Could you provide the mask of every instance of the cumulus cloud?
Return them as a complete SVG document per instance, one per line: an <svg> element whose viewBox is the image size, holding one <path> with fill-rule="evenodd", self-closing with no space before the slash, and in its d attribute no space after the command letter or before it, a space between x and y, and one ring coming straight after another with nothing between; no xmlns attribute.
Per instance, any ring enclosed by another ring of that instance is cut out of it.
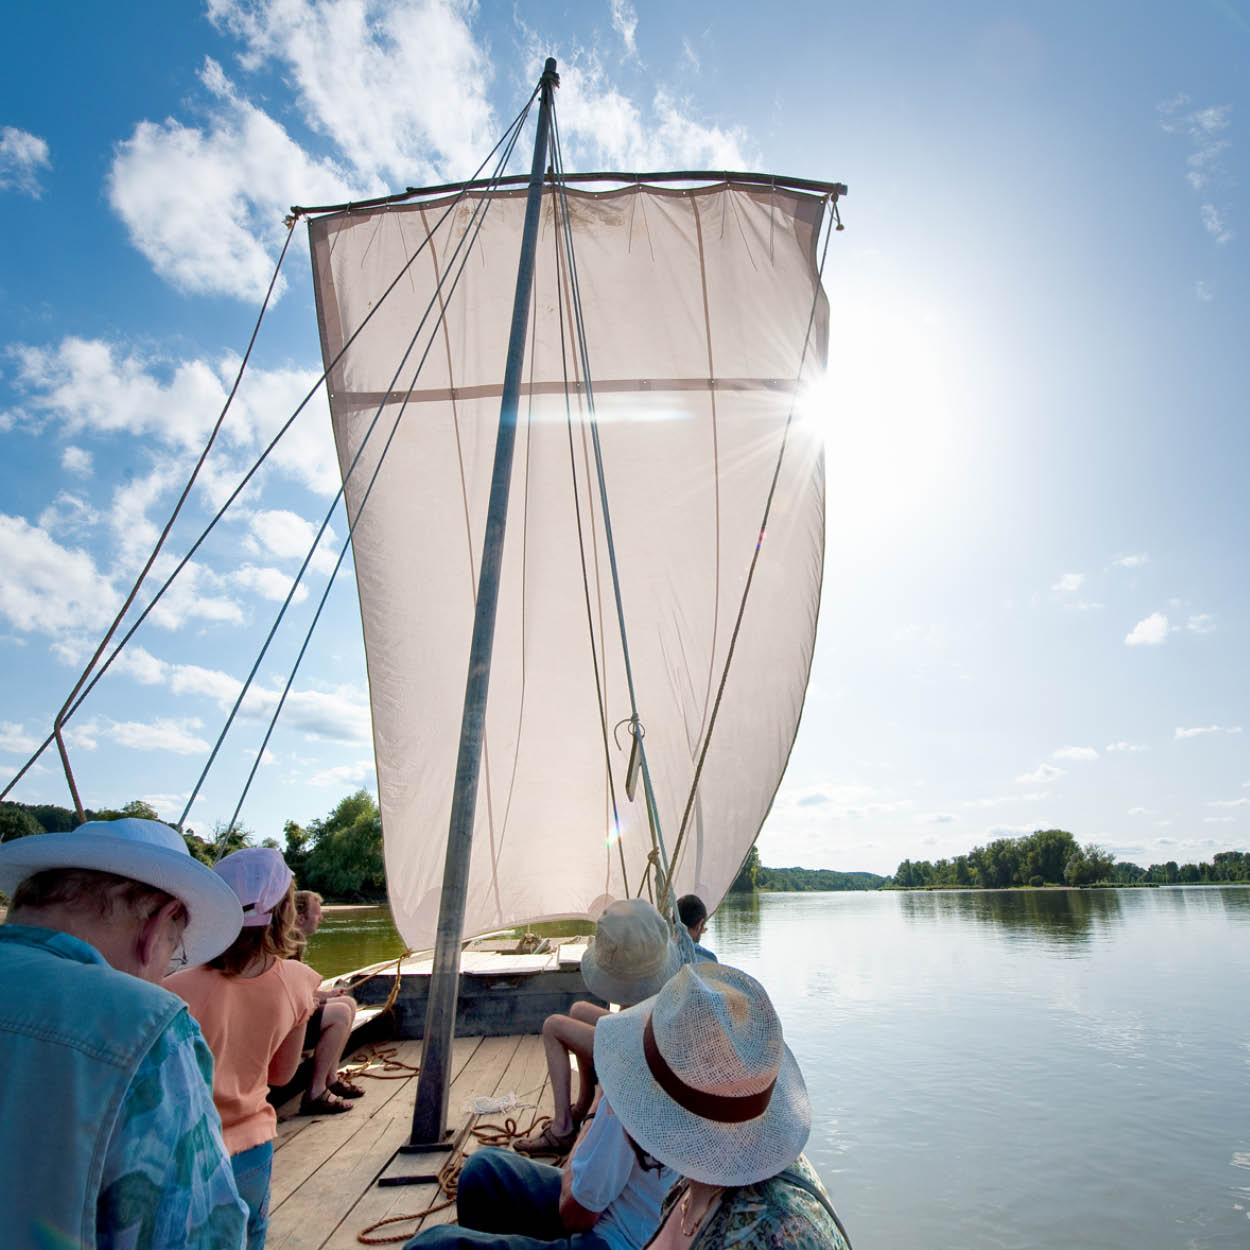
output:
<svg viewBox="0 0 1250 1250"><path fill-rule="evenodd" d="M293 578L277 569L246 564L229 575L229 580L234 584L250 590L271 601L283 602L290 591ZM302 583L296 590L292 602L296 604L303 602L307 597L308 591Z"/></svg>
<svg viewBox="0 0 1250 1250"><path fill-rule="evenodd" d="M1055 758L1079 761L1097 760L1099 756L1096 749L1091 747L1067 746L1058 749L1053 753Z"/></svg>
<svg viewBox="0 0 1250 1250"><path fill-rule="evenodd" d="M1242 734L1242 727L1238 726L1228 727L1213 725L1212 726L1184 728L1179 726L1175 730L1175 740L1188 739L1206 735L1219 734Z"/></svg>
<svg viewBox="0 0 1250 1250"><path fill-rule="evenodd" d="M1052 585L1051 589L1063 593L1075 592L1082 584L1084 580L1084 573L1064 573L1057 582Z"/></svg>
<svg viewBox="0 0 1250 1250"><path fill-rule="evenodd" d="M1146 553L1136 553L1122 556L1117 558L1112 561L1112 567L1136 568L1144 566L1148 563L1149 558Z"/></svg>
<svg viewBox="0 0 1250 1250"><path fill-rule="evenodd" d="M1186 628L1191 632L1202 634L1214 632L1216 628L1215 619L1211 614L1202 613L1190 615L1187 621Z"/></svg>
<svg viewBox="0 0 1250 1250"><path fill-rule="evenodd" d="M5 570L0 582L0 611L19 631L57 634L80 628L98 629L110 621L120 599L108 579L100 574L91 556L83 550L61 546L46 530L31 525L23 518L0 514L0 567Z"/></svg>
<svg viewBox="0 0 1250 1250"><path fill-rule="evenodd" d="M201 722L196 718L180 719L159 718L151 723L111 721L99 728L99 736L108 738L111 742L126 748L143 751L163 750L182 755L198 755L209 751L209 743L194 732L201 727Z"/></svg>
<svg viewBox="0 0 1250 1250"><path fill-rule="evenodd" d="M284 234L283 219L292 203L336 202L352 197L353 186L332 161L312 159L275 120L238 94L218 63L208 58L199 76L211 99L208 121L202 130L169 117L162 122L140 121L129 138L118 144L107 179L108 202L125 225L132 242L159 275L184 292L230 295L251 302L264 297ZM337 89L333 74L326 74L327 90Z"/></svg>
<svg viewBox="0 0 1250 1250"><path fill-rule="evenodd" d="M309 779L309 783L316 786L376 785L373 759L362 759L353 763L335 766L315 774Z"/></svg>
<svg viewBox="0 0 1250 1250"><path fill-rule="evenodd" d="M93 466L91 453L77 446L69 445L64 448L61 458L61 465L64 470L76 476L87 477L92 476Z"/></svg>
<svg viewBox="0 0 1250 1250"><path fill-rule="evenodd" d="M1167 616L1162 613L1156 612L1137 623L1124 639L1126 646L1149 646L1163 644L1170 629Z"/></svg>
<svg viewBox="0 0 1250 1250"><path fill-rule="evenodd" d="M1017 783L1030 784L1045 784L1064 775L1066 771L1053 765L1043 762L1032 772L1022 774L1016 778Z"/></svg>
<svg viewBox="0 0 1250 1250"><path fill-rule="evenodd" d="M161 460L142 490L159 493L182 483L222 409L239 366L239 357L228 353L215 362L202 359L171 360L100 340L69 336L53 347L14 346L9 353L16 365L15 380L32 420L53 426L60 434L136 435L175 455L176 460ZM319 370L291 368L252 368L248 370L226 418L218 444L199 478L214 507L221 505L259 451L269 444L319 377ZM333 495L340 480L323 390L309 403L278 444L267 463L318 494ZM124 529L136 547L150 547L156 534L136 536L133 509ZM74 448L79 466L86 453Z"/></svg>
<svg viewBox="0 0 1250 1250"><path fill-rule="evenodd" d="M1148 749L1145 745L1127 742L1128 741L1119 741L1107 744L1105 750L1109 753L1134 753L1146 751Z"/></svg>
<svg viewBox="0 0 1250 1250"><path fill-rule="evenodd" d="M0 191L13 190L33 198L40 198L43 189L38 176L41 170L50 168L49 148L45 140L33 134L11 126L0 127Z"/></svg>
<svg viewBox="0 0 1250 1250"><path fill-rule="evenodd" d="M303 560L316 536L317 526L290 510L276 509L258 511L251 516L249 524L251 536L260 550L280 558ZM333 568L337 555L337 538L332 526L328 526L313 556L311 568L328 574Z"/></svg>
<svg viewBox="0 0 1250 1250"><path fill-rule="evenodd" d="M1204 228L1219 246L1225 244L1236 236L1227 221L1225 214L1213 204L1206 203L1200 207L1200 218Z"/></svg>
<svg viewBox="0 0 1250 1250"><path fill-rule="evenodd" d="M0 751L24 754L30 754L40 745L38 740L27 734L20 724L8 721L0 721Z"/></svg>

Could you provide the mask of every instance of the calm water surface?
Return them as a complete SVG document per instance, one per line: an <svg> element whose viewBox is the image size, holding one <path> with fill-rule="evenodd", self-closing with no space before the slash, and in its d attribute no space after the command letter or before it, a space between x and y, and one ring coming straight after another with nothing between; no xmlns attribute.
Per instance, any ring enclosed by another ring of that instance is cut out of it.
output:
<svg viewBox="0 0 1250 1250"><path fill-rule="evenodd" d="M725 960L752 972L769 988L808 1083L816 1118L808 1153L828 1185L859 1250L910 1247L1148 1250L1250 1249L1250 888L1176 888L1139 891L791 894L729 899L713 917L705 941ZM326 929L352 925L366 942L379 942L387 912L334 915ZM318 933L310 960L327 973L333 932ZM393 945L345 955L341 970L393 954Z"/></svg>

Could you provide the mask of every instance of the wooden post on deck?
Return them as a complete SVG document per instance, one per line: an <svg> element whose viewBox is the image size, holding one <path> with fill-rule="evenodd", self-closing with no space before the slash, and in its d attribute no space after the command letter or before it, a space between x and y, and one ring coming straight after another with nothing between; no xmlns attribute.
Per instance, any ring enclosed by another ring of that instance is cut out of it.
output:
<svg viewBox="0 0 1250 1250"><path fill-rule="evenodd" d="M548 58L540 83L541 100L528 194L481 564L433 964L410 1146L415 1149L445 1142L450 1078L450 1060L458 994L459 965L493 641L521 382L532 293L535 254L554 90L559 83L555 58Z"/></svg>

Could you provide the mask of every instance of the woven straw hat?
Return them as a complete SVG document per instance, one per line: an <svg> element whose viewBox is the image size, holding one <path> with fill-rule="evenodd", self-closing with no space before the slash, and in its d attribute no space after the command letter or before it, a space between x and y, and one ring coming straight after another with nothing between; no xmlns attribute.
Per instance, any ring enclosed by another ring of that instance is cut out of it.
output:
<svg viewBox="0 0 1250 1250"><path fill-rule="evenodd" d="M228 883L238 897L243 909L243 928L269 925L273 910L285 896L294 876L278 849L248 846L225 856L216 865L216 873Z"/></svg>
<svg viewBox="0 0 1250 1250"><path fill-rule="evenodd" d="M107 872L158 888L181 900L190 916L182 936L189 964L198 964L214 958L234 942L242 921L239 899L214 871L191 856L181 834L162 822L130 817L107 821L86 822L70 832L47 833L13 840L0 847L0 890L10 895L21 881L41 871L53 869L83 869Z"/></svg>
<svg viewBox="0 0 1250 1250"><path fill-rule="evenodd" d="M656 994L681 966L680 952L672 941L669 925L651 903L642 899L613 901L598 919L595 935L581 961L581 973L587 988L595 995L609 1002L630 1005Z"/></svg>
<svg viewBox="0 0 1250 1250"><path fill-rule="evenodd" d="M796 1160L810 1135L811 1112L806 1088L791 1051L784 1045L780 1023L764 988L747 974L723 964L703 963L683 967L654 998L596 1022L594 1066L610 1104L630 1137L645 1151L687 1178L718 1186L745 1185L768 1179Z"/></svg>

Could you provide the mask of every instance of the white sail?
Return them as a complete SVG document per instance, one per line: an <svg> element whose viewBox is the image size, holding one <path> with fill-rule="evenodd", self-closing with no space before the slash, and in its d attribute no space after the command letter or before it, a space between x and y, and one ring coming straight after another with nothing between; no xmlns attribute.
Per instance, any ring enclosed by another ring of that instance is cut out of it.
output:
<svg viewBox="0 0 1250 1250"><path fill-rule="evenodd" d="M732 182L691 190L641 186L568 198L630 659L664 842L673 854L723 671L797 384L824 365L828 314L814 262L824 197ZM543 210L498 609L465 921L465 936L532 919L596 915L609 900L639 893L652 847L641 783L633 803L625 797L630 705L583 390L572 391L572 453L565 378L580 379L566 271L556 268L555 197L547 190ZM490 208L355 530L354 555L365 639L390 903L401 935L415 949L434 943L477 583L525 200L525 190L490 194ZM713 907L729 887L766 816L796 733L813 651L823 559L824 481L821 440L797 429L787 442L766 536L676 868L676 892L694 891ZM381 404L381 418L346 486L349 514L355 518L426 345L433 317L404 367L399 363L483 196L467 194L330 374L333 429L345 474ZM328 214L309 223L324 355L333 361L451 201ZM619 849L610 805L609 762L620 816Z"/></svg>

